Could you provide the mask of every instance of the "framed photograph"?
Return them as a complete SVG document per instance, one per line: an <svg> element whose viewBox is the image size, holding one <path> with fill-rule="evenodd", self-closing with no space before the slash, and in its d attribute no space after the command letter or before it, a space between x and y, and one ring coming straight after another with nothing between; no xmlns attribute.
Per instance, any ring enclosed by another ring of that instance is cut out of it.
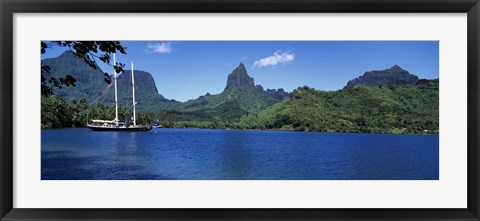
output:
<svg viewBox="0 0 480 221"><path fill-rule="evenodd" d="M479 0L385 1L254 1L89 1L1 1L2 20L1 55L1 183L0 220L132 220L147 219L170 220L237 220L377 219L428 220L480 220L479 209L478 95L479 91Z"/></svg>

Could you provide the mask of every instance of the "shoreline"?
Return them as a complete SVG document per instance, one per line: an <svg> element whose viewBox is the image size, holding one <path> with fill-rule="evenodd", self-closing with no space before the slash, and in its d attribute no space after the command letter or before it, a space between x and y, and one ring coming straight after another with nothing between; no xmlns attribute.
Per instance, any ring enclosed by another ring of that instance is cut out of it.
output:
<svg viewBox="0 0 480 221"><path fill-rule="evenodd" d="M297 130L275 129L249 129L227 128L211 128L189 127L159 127L157 128L152 128L155 129L189 129L210 130L234 130L239 131L243 130L248 131L273 131L286 132L290 132L321 133L338 133L359 134L363 134L394 135L435 135L439 136L439 133L377 133L361 132L357 132L335 131L307 131ZM50 128L43 128L42 126L41 130L48 130L65 129L84 128L88 128L85 126L81 127L72 127Z"/></svg>

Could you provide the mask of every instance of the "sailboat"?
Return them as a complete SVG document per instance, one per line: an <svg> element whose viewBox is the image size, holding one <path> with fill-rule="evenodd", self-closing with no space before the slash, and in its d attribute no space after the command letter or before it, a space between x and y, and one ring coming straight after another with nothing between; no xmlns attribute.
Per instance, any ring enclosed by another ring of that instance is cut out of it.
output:
<svg viewBox="0 0 480 221"><path fill-rule="evenodd" d="M115 119L111 120L91 120L87 123L87 127L95 131L115 131L136 132L150 131L151 127L144 125L136 125L136 114L135 110L136 110L135 92L134 75L133 62L131 62L132 91L133 111L133 125L129 125L130 121L120 121L118 118L118 106L117 83L117 74L114 67L113 69L114 75L115 101ZM113 54L113 63L115 66L115 54Z"/></svg>

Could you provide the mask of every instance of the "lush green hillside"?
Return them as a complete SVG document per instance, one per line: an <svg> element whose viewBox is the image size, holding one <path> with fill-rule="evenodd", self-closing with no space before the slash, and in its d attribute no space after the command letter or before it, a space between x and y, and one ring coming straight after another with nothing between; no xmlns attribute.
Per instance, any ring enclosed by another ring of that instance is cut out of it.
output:
<svg viewBox="0 0 480 221"><path fill-rule="evenodd" d="M184 109L179 109L188 112L199 111L207 113L218 119L226 119L239 117L245 114L259 111L268 107L279 101L253 88L239 87L234 87L225 90L221 93L216 95L204 96L198 99L187 101L184 105Z"/></svg>
<svg viewBox="0 0 480 221"><path fill-rule="evenodd" d="M356 132L387 133L437 133L439 126L439 105L438 81L431 81L424 85L403 86L394 88L359 86L353 86L333 92L318 91L308 87L299 88L294 91L291 98L262 111L242 117L239 122L232 125L237 128L268 129L282 129L308 131L333 131Z"/></svg>
<svg viewBox="0 0 480 221"><path fill-rule="evenodd" d="M41 63L51 67L50 73L45 73L45 76L48 80L50 77L61 78L71 74L76 80L76 86L64 87L60 89L56 88L54 90L54 94L67 99L74 98L84 98L91 103L101 96L103 92L103 88L108 85L104 80L104 75L102 70L95 70L83 61L82 59L75 57L73 53L69 51L66 51L58 57L45 59Z"/></svg>

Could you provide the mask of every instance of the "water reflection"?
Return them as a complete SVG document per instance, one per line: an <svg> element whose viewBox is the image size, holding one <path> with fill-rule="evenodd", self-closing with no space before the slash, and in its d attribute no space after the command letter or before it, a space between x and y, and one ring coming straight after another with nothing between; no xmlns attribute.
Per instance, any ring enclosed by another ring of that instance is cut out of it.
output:
<svg viewBox="0 0 480 221"><path fill-rule="evenodd" d="M193 180L335 180L343 179L352 180L384 179L405 180L415 179L432 180L438 179L438 136L397 135L293 132L277 131L241 131L186 129L159 129L144 133L92 132L88 129L76 128L74 129L42 130L42 179L115 179L146 180L170 179Z"/></svg>
<svg viewBox="0 0 480 221"><path fill-rule="evenodd" d="M250 149L249 144L253 141L249 140L251 139L245 131L222 131L220 136L222 137L222 142L217 144L217 148L219 148L219 152L220 156L218 164L219 168L219 179L248 179L252 175L251 171L254 170L255 165L253 161L253 154Z"/></svg>

